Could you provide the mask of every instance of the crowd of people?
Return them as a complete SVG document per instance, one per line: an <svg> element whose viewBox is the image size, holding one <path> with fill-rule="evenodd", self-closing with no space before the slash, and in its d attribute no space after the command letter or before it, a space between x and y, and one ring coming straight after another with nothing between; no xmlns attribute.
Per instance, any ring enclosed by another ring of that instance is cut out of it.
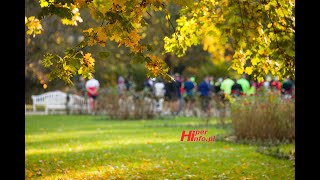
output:
<svg viewBox="0 0 320 180"><path fill-rule="evenodd" d="M281 83L277 77L267 76L264 81L260 82L259 83L253 80L248 80L244 74L238 79L228 76L215 78L215 77L208 75L201 81L197 82L194 76L183 77L176 73L173 75L174 81L169 82L165 82L160 78L147 78L144 82L143 87L144 85L143 96L155 99L157 111L161 113L165 111L169 112L175 115L181 114L190 115L194 114L194 109L196 104L199 104L202 111L209 113L211 108L211 101L227 101L227 96L236 97L255 95L262 91L267 91L279 94L285 98L294 98L294 82L288 78L285 78ZM97 106L96 101L100 84L99 81L93 78L85 82L81 76L77 87L79 95L88 97L90 103L91 111L95 113ZM131 76L125 77L119 76L117 83L117 92L120 99L124 98L129 95L135 94L135 88L136 86Z"/></svg>
<svg viewBox="0 0 320 180"><path fill-rule="evenodd" d="M269 75L263 81L259 83L253 80L248 80L244 74L238 79L234 78L230 78L230 76L220 77L215 79L214 77L209 75L197 84L195 77L191 76L185 78L176 73L174 76L175 81L169 82L164 82L160 79L154 79L148 78L145 82L145 91L149 92L158 102L159 110L168 109L174 114L179 114L192 115L194 111L194 107L198 99L202 111L205 112L210 113L212 100L216 100L224 102L228 101L226 97L228 96L237 97L255 95L262 91L268 91L279 94L285 98L290 98L294 97L294 82L288 78L285 78L281 83L276 76L272 79Z"/></svg>

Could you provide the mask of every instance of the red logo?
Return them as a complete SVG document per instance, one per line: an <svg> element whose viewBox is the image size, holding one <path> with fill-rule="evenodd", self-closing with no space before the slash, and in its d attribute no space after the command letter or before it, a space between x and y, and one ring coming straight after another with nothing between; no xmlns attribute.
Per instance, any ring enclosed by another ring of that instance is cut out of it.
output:
<svg viewBox="0 0 320 180"><path fill-rule="evenodd" d="M207 139L204 135L209 131L207 130L190 130L188 134L187 135L185 130L182 131L182 132L180 141L184 141L184 139L188 139L185 141L197 142L195 141L209 142L213 142L215 140L216 136L211 136L208 138ZM196 136L199 135L201 136Z"/></svg>

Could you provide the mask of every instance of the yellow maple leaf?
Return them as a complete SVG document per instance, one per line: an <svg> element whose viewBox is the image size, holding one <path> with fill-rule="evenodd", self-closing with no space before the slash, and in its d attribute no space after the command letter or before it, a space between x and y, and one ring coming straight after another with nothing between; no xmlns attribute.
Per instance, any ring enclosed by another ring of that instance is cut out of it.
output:
<svg viewBox="0 0 320 180"><path fill-rule="evenodd" d="M91 34L93 30L93 28L90 28L86 30L83 30L83 32L87 32L87 33Z"/></svg>
<svg viewBox="0 0 320 180"><path fill-rule="evenodd" d="M129 35L130 38L132 42L136 44L137 42L138 44L138 42L141 38L142 37L138 34L137 30L134 30L130 32Z"/></svg>
<svg viewBox="0 0 320 180"><path fill-rule="evenodd" d="M262 26L261 28L260 26L256 28L260 36L261 36L265 33L264 32L262 28Z"/></svg>
<svg viewBox="0 0 320 180"><path fill-rule="evenodd" d="M94 66L95 60L91 57L91 53L86 53L83 57L83 61L86 66L90 68Z"/></svg>
<svg viewBox="0 0 320 180"><path fill-rule="evenodd" d="M264 79L264 78L259 76L258 78L257 76L257 79L258 83L259 83L265 80Z"/></svg>
<svg viewBox="0 0 320 180"><path fill-rule="evenodd" d="M71 11L73 15L71 19L69 19L65 18L61 19L62 24L76 26L79 24L76 22L81 22L79 23L83 22L83 20L80 16L80 14L79 10L75 5L71 5L72 6L68 7L69 6L65 7L71 9Z"/></svg>
<svg viewBox="0 0 320 180"><path fill-rule="evenodd" d="M43 84L43 88L46 89L47 88L47 84Z"/></svg>
<svg viewBox="0 0 320 180"><path fill-rule="evenodd" d="M270 69L271 74L274 75L275 74L275 70L274 69Z"/></svg>
<svg viewBox="0 0 320 180"><path fill-rule="evenodd" d="M118 5L122 7L125 5L123 4L127 1L119 0L113 0L113 3L116 5Z"/></svg>
<svg viewBox="0 0 320 180"><path fill-rule="evenodd" d="M81 7L86 4L86 0L75 0L74 3L76 5L79 7Z"/></svg>
<svg viewBox="0 0 320 180"><path fill-rule="evenodd" d="M250 67L246 67L245 69L245 73L249 75L251 75L253 71L253 67L251 65Z"/></svg>
<svg viewBox="0 0 320 180"><path fill-rule="evenodd" d="M259 59L257 58L252 58L251 61L252 65L256 65L258 63Z"/></svg>
<svg viewBox="0 0 320 180"><path fill-rule="evenodd" d="M90 46L93 46L96 42L93 38L90 38L87 43L89 47Z"/></svg>
<svg viewBox="0 0 320 180"><path fill-rule="evenodd" d="M160 76L166 74L168 70L166 67L166 65L164 61L156 56L148 54L146 56L150 58L151 60L151 61L146 63L145 66L154 77Z"/></svg>
<svg viewBox="0 0 320 180"><path fill-rule="evenodd" d="M45 0L39 0L40 6L41 8L46 7L50 6L49 5L49 3Z"/></svg>
<svg viewBox="0 0 320 180"><path fill-rule="evenodd" d="M83 67L80 67L79 71L78 69L78 74L82 74L83 70Z"/></svg>
<svg viewBox="0 0 320 180"><path fill-rule="evenodd" d="M101 27L98 27L96 31L97 35L97 38L100 45L104 47L106 44L107 38L108 38L106 34L105 28Z"/></svg>
<svg viewBox="0 0 320 180"><path fill-rule="evenodd" d="M119 42L121 39L121 38L118 34L114 34L114 35L110 37L111 42L113 39L115 42Z"/></svg>
<svg viewBox="0 0 320 180"><path fill-rule="evenodd" d="M39 19L38 20L35 16L31 16L27 18L25 18L25 25L26 25L28 29L26 33L26 34L30 35L34 35L32 36L35 37L35 35L40 34L43 30L42 26Z"/></svg>

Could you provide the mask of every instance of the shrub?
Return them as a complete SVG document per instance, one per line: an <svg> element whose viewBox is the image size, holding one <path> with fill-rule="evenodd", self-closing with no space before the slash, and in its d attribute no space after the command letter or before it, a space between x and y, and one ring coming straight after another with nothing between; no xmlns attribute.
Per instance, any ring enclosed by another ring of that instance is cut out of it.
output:
<svg viewBox="0 0 320 180"><path fill-rule="evenodd" d="M234 131L237 138L251 139L274 140L289 140L291 141L295 139L295 101L292 99L284 99L278 95L273 93L263 93L258 95L253 96L241 97L232 102L231 109L232 113L231 114Z"/></svg>
<svg viewBox="0 0 320 180"><path fill-rule="evenodd" d="M129 93L125 94L122 98L119 97L117 93L114 93L110 92L99 96L99 111L102 112L102 111L106 113L110 118L115 119L149 119L154 118L156 114L153 108L151 107L154 107L154 102L152 98L149 98L140 93L135 94Z"/></svg>
<svg viewBox="0 0 320 180"><path fill-rule="evenodd" d="M280 146L265 147L261 146L256 149L256 152L267 155L277 158L282 159L295 160L295 149L291 149L286 151L286 150L279 147Z"/></svg>

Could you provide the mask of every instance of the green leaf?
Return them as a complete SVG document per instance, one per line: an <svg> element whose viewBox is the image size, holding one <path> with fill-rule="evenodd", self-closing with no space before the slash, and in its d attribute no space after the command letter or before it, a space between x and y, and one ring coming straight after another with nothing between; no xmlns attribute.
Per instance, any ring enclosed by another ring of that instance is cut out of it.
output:
<svg viewBox="0 0 320 180"><path fill-rule="evenodd" d="M55 58L56 58L56 56L49 53L48 53L44 55L44 58L41 62L44 67L47 67L45 68L52 66L50 65L54 65L53 64L52 60Z"/></svg>
<svg viewBox="0 0 320 180"><path fill-rule="evenodd" d="M245 48L246 47L246 43L245 40L241 39L239 42L239 46L242 48Z"/></svg>
<svg viewBox="0 0 320 180"><path fill-rule="evenodd" d="M228 41L228 37L221 37L220 40L221 45L222 44L226 44Z"/></svg>
<svg viewBox="0 0 320 180"><path fill-rule="evenodd" d="M135 53L132 61L134 64L141 64L146 61L145 60L145 59L142 53L137 53L136 55Z"/></svg>
<svg viewBox="0 0 320 180"><path fill-rule="evenodd" d="M110 53L108 52L99 52L99 57L103 59L105 59L109 57L110 55Z"/></svg>
<svg viewBox="0 0 320 180"><path fill-rule="evenodd" d="M193 0L172 0L170 1L180 6L185 7L183 6L188 6L188 7L193 5Z"/></svg>
<svg viewBox="0 0 320 180"><path fill-rule="evenodd" d="M69 9L65 7L57 7L59 8L55 7L52 3L51 5L48 6L50 7L43 7L38 15L38 19L40 20L46 16L56 15L60 17L61 18L66 18L70 20L72 19L73 14L70 9Z"/></svg>
<svg viewBox="0 0 320 180"><path fill-rule="evenodd" d="M148 24L145 20L146 19L141 19L140 24L142 24L140 25L144 27L149 25Z"/></svg>
<svg viewBox="0 0 320 180"><path fill-rule="evenodd" d="M148 44L147 47L147 51L153 51L154 49L154 47L153 46Z"/></svg>
<svg viewBox="0 0 320 180"><path fill-rule="evenodd" d="M69 47L66 51L65 49L65 55L72 54L76 51L70 48Z"/></svg>
<svg viewBox="0 0 320 180"><path fill-rule="evenodd" d="M295 51L294 51L290 49L288 50L286 50L286 52L289 56L294 57L295 57Z"/></svg>
<svg viewBox="0 0 320 180"><path fill-rule="evenodd" d="M134 28L131 23L130 21L124 19L120 21L123 26L129 30L134 29Z"/></svg>
<svg viewBox="0 0 320 180"><path fill-rule="evenodd" d="M61 18L66 18L70 20L72 19L73 15L73 14L70 9L62 7L60 8L55 8L53 12Z"/></svg>
<svg viewBox="0 0 320 180"><path fill-rule="evenodd" d="M69 59L69 65L74 68L76 69L80 68L80 65L81 67L80 60L84 57L82 56L80 57L73 57Z"/></svg>
<svg viewBox="0 0 320 180"><path fill-rule="evenodd" d="M121 21L123 19L119 14L111 12L106 12L106 15L105 13L106 17L109 17L113 19L113 20L117 20Z"/></svg>
<svg viewBox="0 0 320 180"><path fill-rule="evenodd" d="M76 47L80 48L84 48L86 46L86 42L84 41L83 41L79 43Z"/></svg>
<svg viewBox="0 0 320 180"><path fill-rule="evenodd" d="M74 0L55 0L56 3L67 4L68 6L72 4L73 2L74 4Z"/></svg>
<svg viewBox="0 0 320 180"><path fill-rule="evenodd" d="M147 63L152 61L150 57L145 57L144 59L146 63L147 61Z"/></svg>
<svg viewBox="0 0 320 180"><path fill-rule="evenodd" d="M105 19L104 14L97 10L96 12L97 16L104 19L104 17Z"/></svg>

